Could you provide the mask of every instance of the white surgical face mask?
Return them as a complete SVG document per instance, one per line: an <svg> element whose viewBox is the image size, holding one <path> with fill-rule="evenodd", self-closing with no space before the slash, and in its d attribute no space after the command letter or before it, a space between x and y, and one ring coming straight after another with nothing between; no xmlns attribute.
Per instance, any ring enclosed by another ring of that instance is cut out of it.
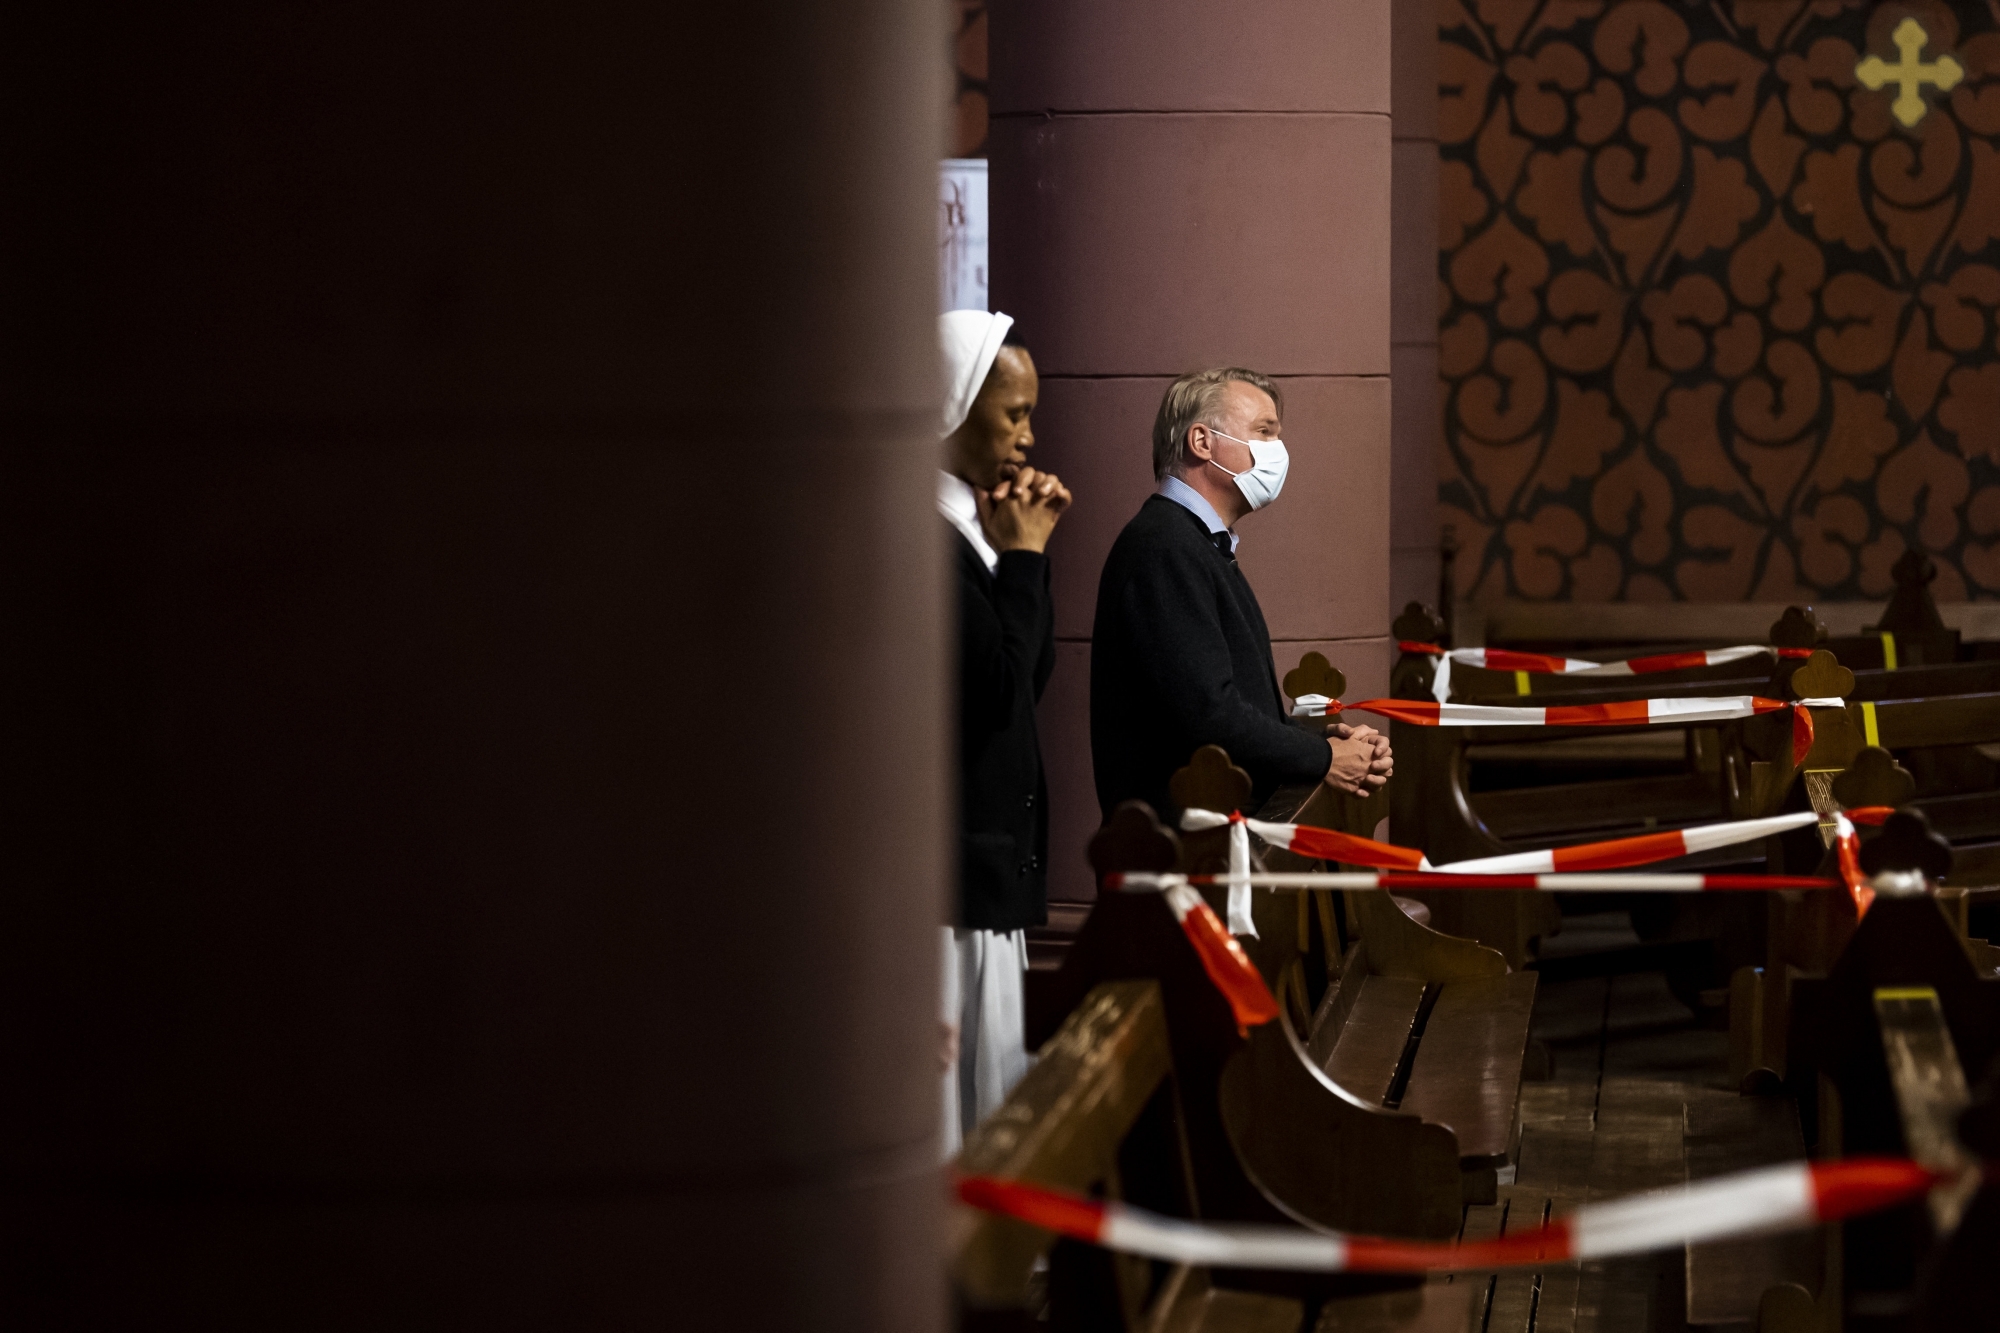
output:
<svg viewBox="0 0 2000 1333"><path fill-rule="evenodd" d="M1222 438L1245 444L1252 453L1252 466L1241 472L1232 471L1212 459L1208 461L1233 479L1253 511L1263 508L1278 497L1288 472L1289 456L1282 440L1240 440L1209 427L1212 433Z"/></svg>

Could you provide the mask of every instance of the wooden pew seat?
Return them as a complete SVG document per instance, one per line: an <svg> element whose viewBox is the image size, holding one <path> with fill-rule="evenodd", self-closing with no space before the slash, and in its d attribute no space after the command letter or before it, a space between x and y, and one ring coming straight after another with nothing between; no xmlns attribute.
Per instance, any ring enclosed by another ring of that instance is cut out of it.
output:
<svg viewBox="0 0 2000 1333"><path fill-rule="evenodd" d="M1333 990L1313 1026L1308 1046L1316 1064L1334 1081L1369 1104L1407 1111L1452 1129L1459 1143L1462 1169L1477 1179L1475 1190L1483 1195L1485 1175L1505 1167L1514 1143L1520 1078L1537 978L1522 972L1441 983L1369 974L1358 958L1353 969L1363 979L1346 987L1354 996L1344 1007L1340 989Z"/></svg>

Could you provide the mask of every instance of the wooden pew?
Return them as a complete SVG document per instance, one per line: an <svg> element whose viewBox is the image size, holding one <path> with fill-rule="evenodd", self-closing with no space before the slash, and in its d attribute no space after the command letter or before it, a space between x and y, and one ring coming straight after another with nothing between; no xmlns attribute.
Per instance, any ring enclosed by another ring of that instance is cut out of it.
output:
<svg viewBox="0 0 2000 1333"><path fill-rule="evenodd" d="M1510 1158L1534 977L1509 975L1495 952L1424 929L1378 892L1335 903L1264 892L1255 899L1260 937L1244 941L1281 997L1281 1018L1242 1034L1163 904L1153 894L1104 892L1056 979L1072 998L1114 978L1153 979L1161 988L1195 1193L1204 1217L1270 1222L1297 1221L1349 1232L1439 1238L1457 1234L1465 1203L1493 1199L1500 1166ZM1403 1279L1221 1272L1211 1278L1218 1286L1291 1296L1320 1307L1319 1331L1459 1328L1470 1292ZM1097 872L1179 868L1201 874L1227 855L1211 838L1191 838L1193 852L1137 801L1122 808L1091 843ZM1302 793L1282 793L1259 814L1273 819L1301 810L1329 826L1373 828L1381 805L1327 794L1315 811ZM1198 798L1219 775L1229 785L1221 799L1247 799L1250 780L1218 751L1177 776L1177 798ZM1428 1025L1411 1040L1414 1008L1398 1015L1393 989L1433 993ZM1352 1091L1328 1076L1329 1063L1383 1083L1373 1097ZM1316 996L1306 983L1315 958L1322 979ZM1467 1136L1436 1120L1431 1115L1451 1115ZM1211 906L1226 908L1226 888L1216 888ZM1447 979L1463 983L1449 1004Z"/></svg>
<svg viewBox="0 0 2000 1333"><path fill-rule="evenodd" d="M1713 726L1682 729L1434 728L1395 723L1389 728L1398 754L1398 786L1391 828L1394 841L1425 850L1436 863L1712 822L1728 817L1730 800L1721 731ZM1663 900L1629 902L1649 949L1668 966L1675 990L1690 1006L1700 1006L1704 992L1723 986L1736 966L1756 963L1762 952L1758 915L1751 904L1709 899ZM1534 956L1536 939L1560 929L1559 905L1546 895L1517 895L1453 902L1435 894L1427 898L1441 927L1500 947L1516 967ZM1798 663L1790 659L1766 659L1753 679L1725 683L1696 679L1665 683L1653 676L1563 694L1564 702L1606 702L1627 698L1780 691ZM1555 755L1586 759L1589 766L1565 775L1557 759L1553 782L1483 794L1472 789L1473 759L1482 753L1547 765ZM1397 697L1430 697L1430 661L1406 652L1394 678ZM1778 642L1802 646L1818 636L1819 627L1802 614L1786 618L1771 630ZM1758 849L1730 849L1688 863L1705 868L1757 869ZM1783 722L1751 729L1746 743L1773 747L1790 742ZM1759 755L1737 755L1746 764Z"/></svg>
<svg viewBox="0 0 2000 1333"><path fill-rule="evenodd" d="M1719 819L1724 808L1716 731L1705 729L1642 729L1584 733L1559 729L1481 733L1401 726L1391 729L1400 755L1419 768L1395 823L1399 841L1424 847L1438 861L1680 827ZM1538 702L1595 703L1635 698L1748 693L1767 695L1780 690L1797 663L1790 658L1765 657L1714 667L1624 679L1548 676L1521 678L1540 699L1479 691L1480 679L1499 680L1499 672L1454 674L1455 698L1515 705ZM1699 943L1744 935L1735 903L1663 900L1632 903L1648 949L1680 964L1672 970L1684 999L1697 1004L1704 989L1721 984L1735 964L1755 956L1754 930L1745 957L1709 962ZM1823 627L1795 611L1769 631L1774 644L1803 648L1823 636ZM1399 667L1399 695L1428 695L1428 666L1409 653ZM1754 851L1737 850L1708 857L1718 868L1753 869ZM1496 926L1453 917L1441 923L1493 943ZM1506 789L1475 791L1475 780L1496 771L1505 773ZM1546 901L1540 933L1559 929L1558 907ZM1523 962L1529 951L1508 941L1509 961Z"/></svg>
<svg viewBox="0 0 2000 1333"><path fill-rule="evenodd" d="M1751 756L1728 740L1742 728L1719 724L1693 727L1562 734L1554 729L1505 736L1474 734L1430 745L1451 751L1431 760L1443 775L1460 774L1464 808L1503 846L1522 841L1559 842L1639 830L1638 820L1666 828L1716 817L1719 809L1775 809L1784 801L1785 771L1760 775L1734 765L1741 761L1772 758L1767 745ZM1897 714L1906 733L1910 717L1945 716L1957 723L1980 712L1973 704L1912 706L1916 701L2000 695L2000 661L1859 672L1818 656L1806 665L1783 659L1772 680L1654 684L1661 678L1563 695L1565 703L1602 703L1632 698L1751 692L1783 700L1834 695L1845 698L1861 726L1835 726L1838 734L1860 736L1884 712ZM1988 836L2000 838L2000 765L1975 748L1991 736L1950 729L1910 738L1908 758L1924 801L1953 797L1966 812L1956 820L1978 819ZM1504 756L1545 776L1543 783L1499 792L1471 791L1475 769ZM1564 755L1589 761L1646 764L1647 775L1572 785L1590 770L1562 771ZM1774 745L1783 741L1782 727L1765 718L1752 728ZM1811 669L1810 684L1799 683L1798 672ZM1454 805L1439 801L1430 810L1446 811Z"/></svg>
<svg viewBox="0 0 2000 1333"><path fill-rule="evenodd" d="M1418 1279L1302 1274L1274 1284L1301 1289L1302 1294L1247 1289L1242 1283L1274 1275L1216 1273L1201 1267L1154 1264L1061 1240L1021 1222L960 1208L953 1212L948 1246L958 1328L966 1333L1037 1329L1164 1333L1468 1333L1472 1288L1420 1283ZM1122 981L1096 986L1042 1049L1037 1064L997 1112L973 1132L954 1166L955 1172L1021 1180L1124 1201L1174 1216L1213 1216L1198 1207L1193 1166L1183 1134L1163 994L1154 982Z"/></svg>
<svg viewBox="0 0 2000 1333"><path fill-rule="evenodd" d="M1857 697L1859 675L1819 653L1793 677L1792 689L1811 697L1819 690L1848 700L1843 708L1813 708L1814 744L1803 763L1794 765L1773 723L1777 714L1722 726L1723 769L1733 818L1788 808L1814 808L1831 820L1833 779L1870 744L1891 752L1910 779L1908 802L1922 809L1961 853L1960 885L2000 882L2000 848L1982 849L1983 844L2000 843L2000 767L1981 759L1981 770L1960 775L1960 781L1924 781L1923 774L1951 776L1956 756L1982 745L2000 744L2000 690L1871 699ZM1783 868L1789 873L1820 856L1809 834L1784 843Z"/></svg>
<svg viewBox="0 0 2000 1333"><path fill-rule="evenodd" d="M1745 1094L1774 1094L1782 1088L1786 1073L1785 1047L1790 1024L1792 980L1801 975L1821 976L1829 971L1851 938L1860 915L1854 897L1846 891L1784 891L1762 895L1766 915L1765 958L1761 964L1740 966L1732 976L1729 1008L1731 1077ZM1903 808L1914 794L1914 781L1884 749L1865 746L1829 785L1831 804L1842 809L1875 806ZM1838 878L1836 854L1819 829L1808 829L1805 836L1816 850L1815 872ZM1879 831L1865 826L1857 830L1865 842L1874 840ZM1779 854L1771 859L1798 865L1804 859L1795 852L1791 857Z"/></svg>
<svg viewBox="0 0 2000 1333"><path fill-rule="evenodd" d="M1457 1142L1465 1202L1491 1203L1516 1141L1517 1102L1536 983L1534 974L1510 971L1496 951L1421 924L1384 890L1345 892L1336 908L1331 892L1259 892L1253 899L1258 936L1242 941L1276 994L1286 1002L1311 1064L1364 1104L1409 1112L1451 1129ZM1257 816L1273 822L1300 822L1366 836L1379 820L1383 792L1362 800L1318 785L1277 792ZM1234 812L1250 797L1250 778L1217 746L1203 747L1173 781L1172 796L1184 808ZM1221 873L1227 870L1228 831L1184 834L1182 864L1190 873ZM1288 851L1267 847L1258 862L1272 869L1313 869L1318 865ZM1227 890L1212 889L1212 904L1221 907Z"/></svg>
<svg viewBox="0 0 2000 1333"><path fill-rule="evenodd" d="M1694 727L1677 754L1671 732L1653 730L1583 737L1521 736L1468 745L1459 758L1460 766L1485 773L1504 760L1516 768L1537 768L1558 783L1565 755L1579 778L1597 777L1607 759L1647 765L1646 774L1593 785L1588 806L1593 813L1593 828L1571 831L1562 812L1577 805L1546 785L1499 792L1469 792L1468 805L1503 842L1519 839L1560 841L1573 832L1588 835L1649 815L1665 827L1705 817L1717 779L1713 730ZM1896 566L1897 591L1868 632L1831 637L1812 608L1789 607L1769 631L1772 644L1791 649L1817 646L1830 651L1854 676L1844 694L1853 704L2000 692L2000 642L1961 643L1957 631L1946 628L1928 589L1936 568L1911 552ZM1784 700L1814 693L1788 688L1795 661L1760 659L1700 671L1607 682L1589 677L1529 677L1530 693L1560 695L1563 703L1608 702L1630 698L1749 692ZM2000 763L1964 743L1938 743L1906 756L1924 799L1964 791L2000 792ZM1488 672L1455 679L1455 696L1474 702L1522 702L1503 675ZM1684 631L1687 614L1735 615L1735 608L1649 608ZM1428 666L1398 663L1398 671L1416 683ZM2000 838L2000 797L1995 798L1991 835ZM1543 642L1532 646L1543 651L1573 651L1577 648ZM1723 636L1740 642L1746 636L1738 629Z"/></svg>
<svg viewBox="0 0 2000 1333"><path fill-rule="evenodd" d="M1131 1202L1171 1215L1197 1216L1194 1185L1179 1113L1164 1003L1157 983L1129 980L1095 986L1041 1049L1036 1064L999 1109L969 1136L954 1167L957 1172L1015 1179ZM949 1252L960 1330L1101 1329L1130 1333L1158 1329L1299 1333L1306 1313L1298 1300L1272 1294L1217 1289L1206 1269L1179 1265L1158 1273L1150 1263L1065 1241L1011 1219L961 1208L953 1213ZM1046 1286L1037 1287L1036 1260L1047 1257Z"/></svg>
<svg viewBox="0 0 2000 1333"><path fill-rule="evenodd" d="M1843 891L1781 891L1762 895L1767 918L1765 962L1739 968L1732 977L1730 1002L1731 1074L1745 1093L1770 1093L1785 1081L1792 979L1827 974L1851 939L1860 916L1853 895ZM1916 782L1885 748L1864 745L1827 786L1827 810L1873 807L1908 808L1921 816L1924 808L1912 802ZM2000 949L1970 932L1968 906L1973 893L1962 886L1958 849L1932 852L1924 870L1937 885L1936 899L1978 970L1987 975L2000 969ZM1830 826L1800 831L1808 850L1802 855L1794 846L1800 835L1786 835L1772 862L1813 868L1807 872L1838 879L1840 873ZM1858 829L1864 852L1864 868L1877 865L1879 829L1863 826ZM1991 847L1977 847L1971 859L1976 867L1992 864ZM1983 871L1976 868L1967 876L1978 883Z"/></svg>
<svg viewBox="0 0 2000 1333"><path fill-rule="evenodd" d="M1455 728L1422 728L1390 723L1388 727L1396 754L1396 777L1367 804L1332 814L1332 793L1314 798L1325 815L1308 821L1371 837L1386 813L1390 841L1424 850L1435 863L1495 854L1506 849L1486 831L1463 801L1463 787L1444 772L1437 757L1450 743ZM1473 940L1498 952L1511 970L1520 970L1533 955L1539 938L1560 928L1559 909L1547 894L1503 892L1413 894L1427 909L1438 933ZM1346 692L1345 676L1314 651L1284 677L1283 690L1290 699L1315 693L1337 700ZM1436 802L1450 805L1453 815L1430 821L1425 814ZM1324 719L1300 719L1300 724L1318 730ZM1303 789L1288 799L1295 809L1308 793ZM1419 840L1436 835L1437 846ZM1330 817L1346 820L1344 824L1326 823ZM1362 714L1356 720L1375 721Z"/></svg>
<svg viewBox="0 0 2000 1333"><path fill-rule="evenodd" d="M1663 828L1711 817L1719 779L1713 729L1696 727L1684 733L1658 729L1586 735L1521 735L1472 739L1453 756L1468 788L1466 805L1501 842L1609 836L1650 818ZM1965 645L1943 623L1927 587L1936 569L1913 552L1896 566L1897 591L1869 633L1832 638L1812 608L1790 607L1769 628L1769 642L1785 649L1826 648L1854 675L1844 696L1856 703L2000 692L2000 643ZM1752 693L1782 699L1801 696L1788 685L1798 662L1783 657L1748 659L1719 667L1620 679L1457 670L1453 697L1469 702L1522 703L1522 694L1556 697L1563 703L1599 703L1646 697ZM1967 745L1936 745L1908 758L1923 797L1977 788L2000 791L2000 765ZM1407 652L1395 668L1398 694L1428 698L1433 659ZM1435 641L1436 618L1414 604L1397 623L1398 639ZM1509 790L1479 792L1475 775L1504 771ZM1573 800L1583 789L1555 790L1565 782L1590 784L1587 801ZM1632 764L1633 773L1605 780L1607 766ZM1541 651L1579 651L1574 645L1540 644Z"/></svg>
<svg viewBox="0 0 2000 1333"><path fill-rule="evenodd" d="M1394 837L1403 844L1422 847L1440 862L1532 845L1543 846L1810 807L1832 812L1828 784L1873 733L1934 779L1914 796L1962 843L1992 842L1993 849L1967 859L1968 871L2000 884L2000 768L1972 747L2000 741L2000 690L1905 697L1936 685L1991 685L1994 663L1854 673L1822 650L1804 664L1786 663L1779 698L1841 697L1846 707L1814 709L1815 745L1803 763L1793 762L1790 715L1782 713L1689 728L1691 760L1673 774L1571 786L1557 785L1482 796L1469 790L1470 756L1484 744L1521 748L1600 745L1645 744L1652 729L1594 729L1581 738L1571 729L1391 727L1400 766ZM1703 900L1666 904L1667 916L1651 930L1655 939L1715 942L1718 986L1739 966L1756 963L1765 949L1758 914L1741 920L1743 903ZM1820 852L1808 831L1787 839L1791 857L1766 860L1780 846L1713 853L1696 865L1809 873ZM1682 686L1655 691L1670 698L1707 688ZM1496 942L1460 920L1439 923ZM1774 630L1802 638L1809 622ZM1488 824L1501 819L1512 838L1501 838ZM1566 697L1601 702L1596 695Z"/></svg>
<svg viewBox="0 0 2000 1333"><path fill-rule="evenodd" d="M1944 1168L1966 1160L1956 1127L1966 1101L1964 1069L1989 1070L2000 1053L2000 978L1981 974L1933 893L1929 871L1949 864L1950 851L1913 813L1898 814L1869 847L1867 866L1902 877L1877 879L1877 896L1826 977L1795 980L1788 1076L1819 1156L1904 1155ZM1848 1314L1901 1315L1917 1305L1939 1236L1951 1234L1965 1212L1967 1193L1946 1191L1924 1203L1856 1219L1828 1232L1827 1283L1811 1313L1824 1318L1836 1292ZM1798 1293L1772 1298L1802 1318Z"/></svg>
<svg viewBox="0 0 2000 1333"><path fill-rule="evenodd" d="M1431 728L1392 724L1401 781L1392 828L1396 842L1425 849L1436 863L1719 820L1726 807L1716 729ZM1620 679L1531 676L1531 693L1560 694L1560 703L1600 703L1638 698L1771 693L1781 690L1797 661L1768 657L1711 668ZM1392 675L1394 694L1402 698L1430 699L1434 658L1406 651ZM1512 790L1475 791L1474 766L1501 759L1537 780ZM1823 631L1799 612L1770 629L1774 642L1803 648ZM1472 701L1518 706L1546 701L1508 691L1480 697L1479 678L1499 679L1502 673L1464 672ZM1437 629L1434 616L1413 605L1397 623L1400 637L1425 640ZM1454 698L1467 697L1455 667ZM1510 958L1519 963L1524 952L1509 947ZM1489 934L1467 931L1492 944Z"/></svg>
<svg viewBox="0 0 2000 1333"><path fill-rule="evenodd" d="M1462 738L1453 755L1467 788L1465 804L1501 842L1626 826L1649 815L1663 823L1684 814L1690 819L1705 817L1716 803L1718 781L1714 726L1679 729L1650 728L1577 734L1555 730ZM1527 698L1511 684L1504 690L1479 690L1477 680L1503 674L1473 670L1454 675L1455 700L1521 706L1552 700L1566 704L1610 703L1633 699L1748 694L1780 699L1811 697L1812 691L1792 688L1792 677L1804 664L1795 658L1771 657L1688 671L1615 679L1549 675L1528 677ZM1854 703L2000 692L2000 659L1887 669L1839 663L1850 671L1841 695ZM1534 765L1548 774L1541 784L1516 791L1478 792L1471 789L1472 768L1491 764L1504 754L1518 765ZM1793 607L1769 630L1772 644L1795 651L1825 645L1825 630L1808 609ZM1398 697L1430 698L1431 659L1406 651L1394 674ZM1939 773L1940 785L2000 785L2000 765L1973 757L1974 775L1963 764ZM1561 787L1565 759L1579 770L1571 780L1594 778L1585 820ZM1610 761L1662 770L1646 777L1603 781L1589 770Z"/></svg>
<svg viewBox="0 0 2000 1333"><path fill-rule="evenodd" d="M1057 981L1072 998L1107 980L1140 976L1159 980L1165 1000L1199 1195L1206 1215L1254 1220L1294 1217L1336 1229L1409 1236L1451 1236L1466 1201L1491 1198L1511 1143L1534 978L1509 975L1498 954L1419 926L1381 894L1356 895L1350 909L1361 940L1339 912L1294 895L1258 894L1259 939L1248 942L1284 1004L1283 1018L1243 1035L1163 906L1154 895L1109 892L1100 897ZM1142 804L1130 803L1093 841L1091 855L1098 872L1214 867L1220 848L1194 839L1193 860ZM1179 778L1182 794L1193 798L1218 777L1229 785L1218 800L1248 798L1249 778L1217 752ZM1318 995L1307 985L1308 961L1317 955L1322 978ZM1327 1074L1329 1063L1362 1082L1357 1090ZM1420 1007L1430 1024L1411 1032Z"/></svg>
<svg viewBox="0 0 2000 1333"><path fill-rule="evenodd" d="M1501 704L1538 702L1537 696L1559 696L1564 703L1632 697L1674 690L1688 694L1767 693L1780 687L1797 660L1776 655L1761 655L1715 666L1702 666L1649 674L1643 678L1524 673L1453 664L1451 678L1451 697L1458 701ZM1826 645L1827 629L1807 608L1791 607L1756 638L1778 647L1804 649ZM1413 601L1391 626L1399 643L1443 645L1442 623L1431 609ZM1392 682L1422 691L1397 697L1433 697L1437 655L1405 649L1400 652ZM1561 654L1610 661L1623 659L1576 647L1561 649Z"/></svg>
<svg viewBox="0 0 2000 1333"><path fill-rule="evenodd" d="M1867 1142L1866 1151L1906 1156L1936 1171L1960 1174L1961 1179L1903 1207L1819 1230L1816 1240L1818 1276L1766 1289L1759 1303L1757 1326L1764 1333L1814 1333L1830 1327L1953 1329L1984 1326L1999 1309L2000 1288L1991 1271L2000 1248L2000 1196L1967 1170L1976 1167L1980 1152L1961 1135L1979 1138L1976 1119L1965 1131L1971 1101L1955 1040L1936 991L1928 986L1877 986L1872 990L1873 1031L1844 1033L1874 1066L1858 1079L1851 1060L1846 1088L1862 1087L1864 1100L1892 1104L1895 1120L1849 1136L1840 1111L1841 1085L1822 1075L1819 1105L1821 1129ZM1690 1303L1699 1298L1698 1282L1730 1279L1719 1264L1700 1276L1691 1256L1688 1270Z"/></svg>
<svg viewBox="0 0 2000 1333"><path fill-rule="evenodd" d="M1156 980L1162 993L1198 1196L1204 1216L1253 1221L1304 1220L1330 1229L1433 1238L1454 1233L1464 1192L1457 1143L1449 1130L1409 1114L1381 1110L1339 1088L1311 1066L1292 1017L1239 1033L1234 1016L1157 894L1102 892L1052 986L1055 1008L1066 1014L1093 988L1110 980ZM1168 871L1181 864L1179 839L1141 802L1127 802L1092 840L1089 856L1098 875L1130 871ZM1048 1034L1029 1029L1031 1049Z"/></svg>
<svg viewBox="0 0 2000 1333"><path fill-rule="evenodd" d="M1854 636L1837 639L1828 645L1843 662L1853 667L1903 667L1954 663L1972 656L1959 631L1946 627L1929 587L1938 574L1934 562L1916 550L1908 550L1890 570L1896 587L1878 622Z"/></svg>

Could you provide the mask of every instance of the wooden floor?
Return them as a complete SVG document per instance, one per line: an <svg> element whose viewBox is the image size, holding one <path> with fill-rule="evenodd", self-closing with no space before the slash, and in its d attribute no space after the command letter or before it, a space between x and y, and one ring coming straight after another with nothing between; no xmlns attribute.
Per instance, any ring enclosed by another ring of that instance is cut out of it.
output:
<svg viewBox="0 0 2000 1333"><path fill-rule="evenodd" d="M1803 1154L1794 1104L1786 1099L1742 1099L1727 1081L1727 1034L1705 1029L1669 992L1660 973L1545 983L1536 1002L1533 1037L1547 1052L1546 1076L1523 1084L1517 1179L1502 1186L1497 1204L1466 1209L1465 1238L1483 1238L1529 1227L1580 1203L1675 1184ZM1726 1251L1668 1252L1638 1258L1559 1265L1541 1273L1465 1274L1436 1279L1419 1326L1493 1333L1638 1333L1711 1326L1747 1328L1763 1287L1781 1280L1811 1279L1811 1238L1800 1236L1731 1245ZM1620 916L1570 918L1547 952L1557 955L1636 942ZM1328 1309L1319 1327L1327 1333L1368 1328L1376 1322L1357 1309ZM1395 1326L1410 1328L1406 1305Z"/></svg>

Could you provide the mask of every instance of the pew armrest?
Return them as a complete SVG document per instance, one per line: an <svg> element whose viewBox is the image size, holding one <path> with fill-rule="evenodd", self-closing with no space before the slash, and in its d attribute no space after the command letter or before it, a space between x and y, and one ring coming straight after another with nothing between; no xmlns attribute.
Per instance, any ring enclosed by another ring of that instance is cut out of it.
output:
<svg viewBox="0 0 2000 1333"><path fill-rule="evenodd" d="M1936 990L1929 987L1884 987L1875 989L1873 999L1885 1059L1906 1151L1918 1162L1937 1171L1964 1171L1974 1160L1957 1138L1956 1123L1971 1101L1967 1082ZM1948 1235L1955 1227L1977 1184L1976 1179L1931 1191L1927 1201L1939 1234Z"/></svg>

